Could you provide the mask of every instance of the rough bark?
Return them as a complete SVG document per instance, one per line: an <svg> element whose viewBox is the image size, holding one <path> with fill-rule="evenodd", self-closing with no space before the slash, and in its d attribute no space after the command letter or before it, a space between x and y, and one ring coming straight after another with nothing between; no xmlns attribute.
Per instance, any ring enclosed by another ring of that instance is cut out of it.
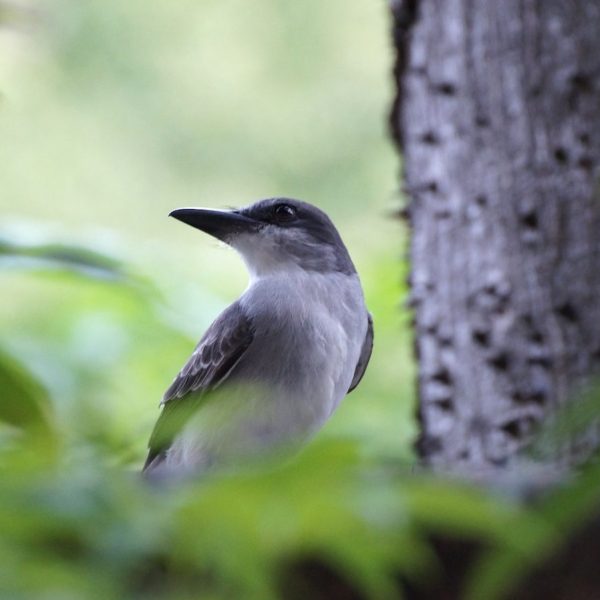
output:
<svg viewBox="0 0 600 600"><path fill-rule="evenodd" d="M406 212L410 226L411 302L415 316L415 342L419 365L418 392L422 433L418 446L423 459L432 466L475 469L506 465L526 445L537 425L573 396L600 364L600 68L600 2L593 0L403 0L393 2L397 56L396 72L398 92L392 116L392 130L403 152L405 183L409 202ZM558 450L553 460L570 465L598 445L598 428L592 425L587 432Z"/></svg>

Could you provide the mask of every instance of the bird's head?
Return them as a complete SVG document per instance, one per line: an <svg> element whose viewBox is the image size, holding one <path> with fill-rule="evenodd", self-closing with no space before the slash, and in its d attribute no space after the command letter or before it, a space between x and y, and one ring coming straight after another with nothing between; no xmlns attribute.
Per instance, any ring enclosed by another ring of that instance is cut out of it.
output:
<svg viewBox="0 0 600 600"><path fill-rule="evenodd" d="M230 210L218 210L199 208L183 208L172 211L170 216L207 233L231 246L240 253L253 277L260 277L299 269L324 273L337 272L351 274L356 271L346 248L337 230L327 215L315 206L301 201L285 198L274 198L259 201L245 208Z"/></svg>

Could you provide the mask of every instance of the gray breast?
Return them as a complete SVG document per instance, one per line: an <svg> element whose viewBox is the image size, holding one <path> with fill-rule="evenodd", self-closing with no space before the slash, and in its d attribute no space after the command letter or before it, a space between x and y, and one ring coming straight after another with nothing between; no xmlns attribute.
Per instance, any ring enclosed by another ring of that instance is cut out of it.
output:
<svg viewBox="0 0 600 600"><path fill-rule="evenodd" d="M328 401L336 405L346 392L351 381L366 331L367 314L357 275L307 273L300 272L296 274L265 278L254 282L240 300L255 324L256 342L240 365L240 375L251 376L265 377L272 382L313 394L329 394Z"/></svg>

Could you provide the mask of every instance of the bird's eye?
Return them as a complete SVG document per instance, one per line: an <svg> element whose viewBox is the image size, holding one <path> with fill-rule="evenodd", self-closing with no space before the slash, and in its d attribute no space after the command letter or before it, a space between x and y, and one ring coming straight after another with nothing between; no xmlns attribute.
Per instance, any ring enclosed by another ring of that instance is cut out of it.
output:
<svg viewBox="0 0 600 600"><path fill-rule="evenodd" d="M290 205L284 204L277 204L273 210L273 214L275 221L281 223L293 221L296 217L296 209Z"/></svg>

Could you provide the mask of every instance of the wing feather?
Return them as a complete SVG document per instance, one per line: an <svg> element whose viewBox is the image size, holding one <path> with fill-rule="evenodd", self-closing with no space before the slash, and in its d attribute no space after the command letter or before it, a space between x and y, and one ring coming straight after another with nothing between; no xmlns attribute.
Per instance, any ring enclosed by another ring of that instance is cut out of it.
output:
<svg viewBox="0 0 600 600"><path fill-rule="evenodd" d="M373 321L370 313L368 313L368 326L359 359L357 363L353 379L349 388L348 393L349 393L358 386L365 372L371 356L372 352L374 337Z"/></svg>
<svg viewBox="0 0 600 600"><path fill-rule="evenodd" d="M188 361L181 370L165 393L161 404L163 408L150 438L148 455L143 471L147 469L154 463L162 460L177 433L182 429L189 418L198 408L201 401L202 392L206 392L216 388L226 379L252 342L254 335L252 323L237 301L226 309L214 322L205 333Z"/></svg>

